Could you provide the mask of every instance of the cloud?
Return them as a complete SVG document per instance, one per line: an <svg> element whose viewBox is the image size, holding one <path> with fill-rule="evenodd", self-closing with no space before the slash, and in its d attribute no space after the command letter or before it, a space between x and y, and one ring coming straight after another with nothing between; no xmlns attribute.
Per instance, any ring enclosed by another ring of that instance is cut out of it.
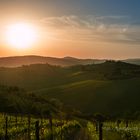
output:
<svg viewBox="0 0 140 140"><path fill-rule="evenodd" d="M127 16L90 16L92 15L80 17L73 15L69 15L71 16L50 17L47 17L40 20L41 24L50 29L52 29L53 34L52 32L54 38L60 39L64 39L74 41L78 40L79 41L93 41L114 42L129 43L133 43L137 44L140 43L140 26L133 24L131 24L131 18Z"/></svg>
<svg viewBox="0 0 140 140"><path fill-rule="evenodd" d="M48 26L57 28L70 28L68 27L78 28L82 26L83 27L87 27L87 26L89 23L87 21L83 20L76 16L72 15L71 16L67 16L55 17L49 17L41 19L40 21Z"/></svg>

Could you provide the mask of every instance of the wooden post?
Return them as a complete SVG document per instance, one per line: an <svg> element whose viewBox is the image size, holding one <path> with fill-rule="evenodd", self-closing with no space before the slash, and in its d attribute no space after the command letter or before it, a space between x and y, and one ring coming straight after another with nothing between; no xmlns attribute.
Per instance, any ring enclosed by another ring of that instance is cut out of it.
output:
<svg viewBox="0 0 140 140"><path fill-rule="evenodd" d="M61 135L60 133L61 140L63 140L62 128L62 124L61 127Z"/></svg>
<svg viewBox="0 0 140 140"><path fill-rule="evenodd" d="M28 140L30 140L31 139L30 132L31 118L30 115L28 115Z"/></svg>
<svg viewBox="0 0 140 140"><path fill-rule="evenodd" d="M35 132L36 140L39 140L39 121L36 121L35 126Z"/></svg>
<svg viewBox="0 0 140 140"><path fill-rule="evenodd" d="M125 123L126 123L126 128L128 128L129 122L127 119Z"/></svg>
<svg viewBox="0 0 140 140"><path fill-rule="evenodd" d="M95 128L97 133L98 131L99 127L98 129L98 123L99 122L95 121Z"/></svg>
<svg viewBox="0 0 140 140"><path fill-rule="evenodd" d="M8 140L8 117L6 115L5 120L5 140Z"/></svg>
<svg viewBox="0 0 140 140"><path fill-rule="evenodd" d="M103 129L102 131L103 123L101 122L99 122L99 140L103 140Z"/></svg>
<svg viewBox="0 0 140 140"><path fill-rule="evenodd" d="M15 117L15 126L17 130L17 114Z"/></svg>
<svg viewBox="0 0 140 140"><path fill-rule="evenodd" d="M96 121L98 122L98 126L99 136L99 140L103 140L103 122L105 121L105 117L104 116L100 114L96 114L95 117Z"/></svg>
<svg viewBox="0 0 140 140"><path fill-rule="evenodd" d="M50 140L53 140L53 125L52 120L52 116L50 114L49 121L50 125L51 135Z"/></svg>
<svg viewBox="0 0 140 140"><path fill-rule="evenodd" d="M21 123L23 121L23 117L21 113L20 120Z"/></svg>
<svg viewBox="0 0 140 140"><path fill-rule="evenodd" d="M117 120L117 126L119 129L121 121L121 120Z"/></svg>

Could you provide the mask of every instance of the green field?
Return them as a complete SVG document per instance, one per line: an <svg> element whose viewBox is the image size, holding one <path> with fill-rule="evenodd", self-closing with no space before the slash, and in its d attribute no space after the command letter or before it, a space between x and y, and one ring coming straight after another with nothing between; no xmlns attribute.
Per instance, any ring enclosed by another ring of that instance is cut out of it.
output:
<svg viewBox="0 0 140 140"><path fill-rule="evenodd" d="M60 86L53 88L39 90L37 93L47 97L50 98L56 98L63 102L79 109L85 112L98 112L107 113L119 111L121 112L125 109L139 109L140 105L139 103L139 99L140 95L139 96L140 88L140 78L136 78L138 79L121 80L113 81L104 81L90 80L72 83L70 84Z"/></svg>
<svg viewBox="0 0 140 140"><path fill-rule="evenodd" d="M19 67L15 68L0 68L0 81L1 85L16 86L24 89L29 94L33 93L36 97L41 96L43 99L52 100L56 99L57 101L62 103L65 107L67 106L85 113L90 113L90 114L98 112L106 114L110 114L113 115L118 114L122 114L125 112L132 112L133 114L139 110L140 106L139 100L140 96L140 66L124 63L122 62L108 61L102 64L84 65L80 65L68 67L53 66L46 64L37 64L26 66Z"/></svg>
<svg viewBox="0 0 140 140"><path fill-rule="evenodd" d="M84 65L80 65L69 67L52 66L47 64L38 64L13 68L0 68L0 112L4 114L0 114L0 139L8 137L12 140L26 140L28 139L35 140L38 133L40 139L59 140L98 140L102 135L104 140L140 140L140 111L139 113L140 105L139 99L140 97L140 66L120 62L108 61L102 64ZM39 122L39 127L35 127L38 120ZM121 120L121 123L117 124L117 120ZM102 129L103 135L100 134ZM100 127L102 123L104 127Z"/></svg>

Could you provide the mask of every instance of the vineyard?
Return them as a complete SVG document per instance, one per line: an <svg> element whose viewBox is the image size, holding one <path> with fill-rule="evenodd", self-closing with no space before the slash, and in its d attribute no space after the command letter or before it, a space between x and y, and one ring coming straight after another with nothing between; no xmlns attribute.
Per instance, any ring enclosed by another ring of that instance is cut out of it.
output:
<svg viewBox="0 0 140 140"><path fill-rule="evenodd" d="M0 117L0 140L140 140L140 122L135 121L126 121L122 120L116 121L108 121L102 122L92 121L82 120L78 118L74 120L62 120L53 118L40 118L32 116L9 115L1 114Z"/></svg>

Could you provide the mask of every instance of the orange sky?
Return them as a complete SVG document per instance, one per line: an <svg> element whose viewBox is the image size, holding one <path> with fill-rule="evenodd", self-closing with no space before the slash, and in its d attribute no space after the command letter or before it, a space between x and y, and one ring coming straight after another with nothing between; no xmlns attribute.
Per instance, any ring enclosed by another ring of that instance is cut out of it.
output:
<svg viewBox="0 0 140 140"><path fill-rule="evenodd" d="M123 13L123 7L118 11L112 11L112 14L107 13L108 5L102 9L94 7L94 10L90 9L92 4L97 5L99 8L102 4L96 1L92 2L88 0L86 5L83 0L83 5L77 2L72 1L72 3L65 3L64 0L57 0L61 3L55 2L40 0L41 1L34 0L34 4L31 0L29 2L21 0L22 1L16 1L10 0L0 1L1 14L0 12L1 19L0 26L0 56L29 55L34 55L53 56L57 57L72 56L82 58L100 58L117 59L132 58L136 58L140 57L140 28L139 24L133 24L132 21L138 19L132 15L130 15L129 10L125 13ZM30 46L25 49L16 48L10 44L7 40L7 36L5 36L7 28L7 26L18 23L22 23L31 24L36 30L37 39ZM87 8L87 11L81 10L82 8L85 9ZM115 8L112 2L112 8L116 9ZM58 7L56 9L56 3ZM129 8L132 5L128 5ZM136 13L133 14L136 15Z"/></svg>

